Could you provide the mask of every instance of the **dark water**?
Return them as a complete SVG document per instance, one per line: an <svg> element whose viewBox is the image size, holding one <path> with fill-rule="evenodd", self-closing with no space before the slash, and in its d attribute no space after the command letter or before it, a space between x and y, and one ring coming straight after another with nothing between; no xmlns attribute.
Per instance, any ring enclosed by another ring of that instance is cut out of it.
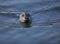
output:
<svg viewBox="0 0 60 44"><path fill-rule="evenodd" d="M0 44L60 44L60 0L0 0ZM33 22L32 20L32 22L31 27L27 28L26 27L24 28L22 27L18 19L19 13L20 15L22 11L25 11L31 14Z"/></svg>

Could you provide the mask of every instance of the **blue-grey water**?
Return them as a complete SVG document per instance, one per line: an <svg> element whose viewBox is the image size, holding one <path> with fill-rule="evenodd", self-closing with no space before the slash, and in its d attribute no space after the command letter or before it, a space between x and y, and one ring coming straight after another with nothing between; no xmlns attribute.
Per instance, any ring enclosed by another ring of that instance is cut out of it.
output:
<svg viewBox="0 0 60 44"><path fill-rule="evenodd" d="M60 0L0 0L0 44L60 44ZM20 15L22 11L26 11L26 12L30 13L30 14L32 18L32 20L31 27L27 27L29 28L22 26L21 25L18 19L19 19L19 15Z"/></svg>

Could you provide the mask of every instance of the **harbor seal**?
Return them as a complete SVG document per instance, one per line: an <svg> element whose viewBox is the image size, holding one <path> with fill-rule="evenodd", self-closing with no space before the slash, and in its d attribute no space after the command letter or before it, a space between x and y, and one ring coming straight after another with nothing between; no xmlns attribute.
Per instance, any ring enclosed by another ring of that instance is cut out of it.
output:
<svg viewBox="0 0 60 44"><path fill-rule="evenodd" d="M29 28L27 27L31 27L30 24L31 26L32 20L32 19L29 13L25 12L22 12L19 17L19 21L21 22L22 27Z"/></svg>
<svg viewBox="0 0 60 44"><path fill-rule="evenodd" d="M19 17L19 21L23 23L31 23L32 21L32 19L29 13L25 12L22 12Z"/></svg>

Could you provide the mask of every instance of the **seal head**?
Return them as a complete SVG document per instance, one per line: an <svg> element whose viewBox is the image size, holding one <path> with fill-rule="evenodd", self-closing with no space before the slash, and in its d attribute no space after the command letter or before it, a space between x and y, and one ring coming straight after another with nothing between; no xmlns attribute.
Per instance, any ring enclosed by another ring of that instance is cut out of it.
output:
<svg viewBox="0 0 60 44"><path fill-rule="evenodd" d="M21 22L25 23L32 22L32 20L30 14L25 12L22 12L20 16L19 17L20 22Z"/></svg>

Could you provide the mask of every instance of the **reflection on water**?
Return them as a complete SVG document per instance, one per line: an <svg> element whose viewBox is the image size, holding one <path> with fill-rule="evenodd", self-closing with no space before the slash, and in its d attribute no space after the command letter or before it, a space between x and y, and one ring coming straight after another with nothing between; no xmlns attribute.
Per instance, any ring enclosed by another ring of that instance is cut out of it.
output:
<svg viewBox="0 0 60 44"><path fill-rule="evenodd" d="M21 27L26 28L27 28L31 27L31 23L27 22L29 23L21 23Z"/></svg>

